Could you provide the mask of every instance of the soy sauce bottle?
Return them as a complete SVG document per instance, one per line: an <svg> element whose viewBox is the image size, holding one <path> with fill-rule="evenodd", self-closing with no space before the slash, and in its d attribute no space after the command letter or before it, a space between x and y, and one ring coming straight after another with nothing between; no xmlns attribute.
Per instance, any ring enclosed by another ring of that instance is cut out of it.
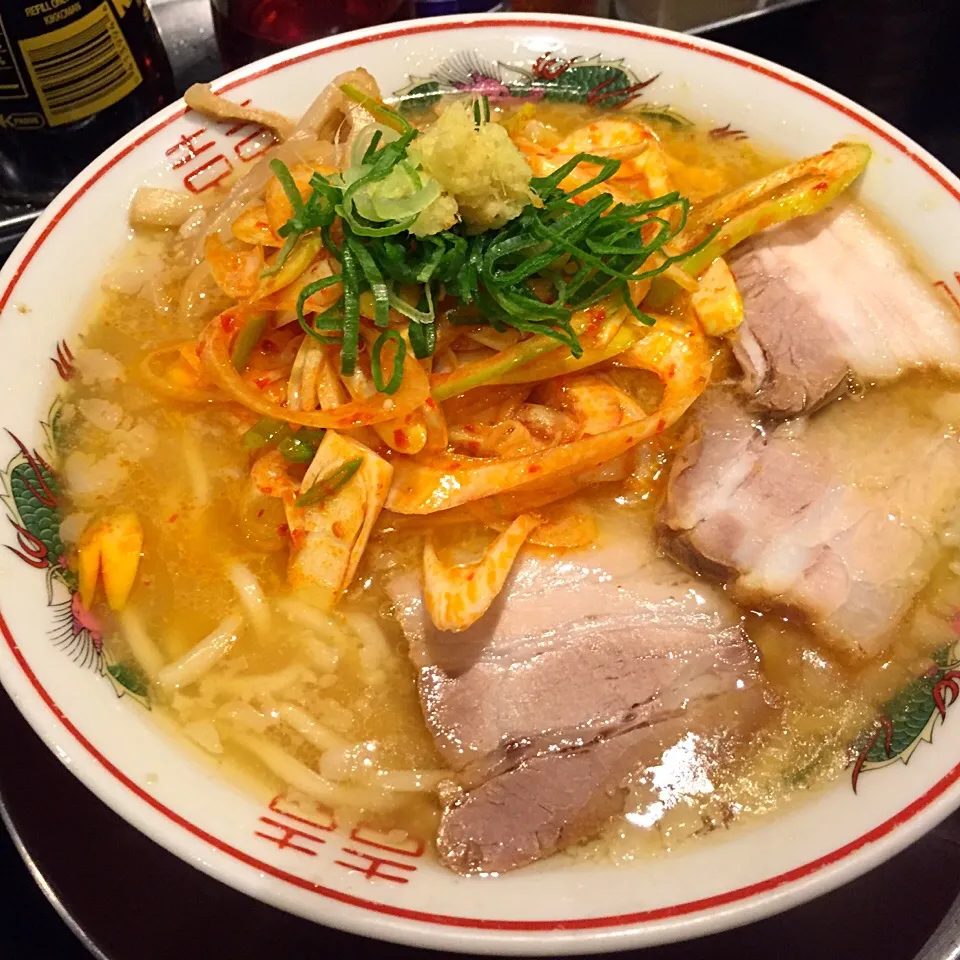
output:
<svg viewBox="0 0 960 960"><path fill-rule="evenodd" d="M0 5L0 201L44 204L82 168L119 137L173 98L173 75L145 0L4 0Z"/></svg>

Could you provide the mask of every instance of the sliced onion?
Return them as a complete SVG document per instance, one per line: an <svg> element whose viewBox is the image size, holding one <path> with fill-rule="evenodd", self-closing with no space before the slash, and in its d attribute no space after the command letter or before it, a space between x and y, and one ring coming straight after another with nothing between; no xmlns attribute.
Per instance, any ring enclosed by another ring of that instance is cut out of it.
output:
<svg viewBox="0 0 960 960"><path fill-rule="evenodd" d="M441 189L436 181L429 179L422 188L408 196L395 198L373 195L373 208L381 221L402 220L420 213L441 196Z"/></svg>
<svg viewBox="0 0 960 960"><path fill-rule="evenodd" d="M659 376L665 387L661 405L650 415L603 433L523 456L506 459L480 459L451 456L426 456L398 459L395 463L394 481L386 504L388 510L405 514L430 514L541 482L550 483L609 461L640 443L658 435L678 420L708 384L711 368L709 349L704 335L696 326L669 319L646 330L644 336L620 356L624 365L650 370Z"/></svg>
<svg viewBox="0 0 960 960"><path fill-rule="evenodd" d="M211 213L197 249L198 256L202 253L202 239L214 233L222 233L224 240L229 238L231 225L251 203L261 200L268 183L274 175L269 165L273 159L279 159L289 167L299 164L321 163L333 164L336 158L333 144L303 135L297 136L266 151L261 159L241 178L234 184L226 198Z"/></svg>
<svg viewBox="0 0 960 960"><path fill-rule="evenodd" d="M143 385L155 393L168 398L185 402L206 403L225 402L229 399L213 387L206 386L198 381L195 387L176 383L167 377L165 373L158 373L155 367L156 361L171 358L180 359L183 343L177 343L152 350L142 359L137 369L138 377ZM193 342L186 342L192 348Z"/></svg>
<svg viewBox="0 0 960 960"><path fill-rule="evenodd" d="M360 166L376 132L381 133L380 146L393 142L399 138L398 132L380 123L371 123L361 129L354 140L351 151L350 162L354 168Z"/></svg>
<svg viewBox="0 0 960 960"><path fill-rule="evenodd" d="M404 375L400 388L393 395L377 394L363 399L349 402L328 411L294 411L272 401L259 389L238 375L231 361L230 343L233 332L231 324L223 322L229 318L227 313L211 320L200 336L201 358L209 377L228 396L262 416L305 426L345 430L400 418L421 405L429 396L429 382L423 369L408 351L404 364Z"/></svg>
<svg viewBox="0 0 960 960"><path fill-rule="evenodd" d="M384 179L359 188L351 197L354 208L360 216L371 222L387 223L413 218L436 200L441 194L439 183L423 175L407 162L402 162ZM344 183L353 182L360 177L356 173L370 168L360 167L347 171L343 176Z"/></svg>
<svg viewBox="0 0 960 960"><path fill-rule="evenodd" d="M356 87L373 98L380 99L380 90L374 78L365 69L360 68L340 74L334 78L308 107L296 125L294 135L310 135L323 139L332 139L341 123L349 116L350 103L340 89L342 85L347 84Z"/></svg>

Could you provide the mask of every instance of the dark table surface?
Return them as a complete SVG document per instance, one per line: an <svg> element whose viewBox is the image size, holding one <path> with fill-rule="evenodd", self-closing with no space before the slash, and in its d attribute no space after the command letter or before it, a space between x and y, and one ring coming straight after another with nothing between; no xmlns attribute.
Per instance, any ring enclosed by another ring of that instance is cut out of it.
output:
<svg viewBox="0 0 960 960"><path fill-rule="evenodd" d="M29 868L11 839L0 829L0 960L80 960L90 953L113 960L244 960L329 954L374 956L404 960L418 952L341 934L280 913L212 881L160 849L101 805L40 742L0 691L0 795ZM709 32L710 37L790 66L852 97L910 134L953 169L960 172L960 101L956 96L955 38L960 34L960 2L946 0L821 0ZM872 960L913 960L960 890L960 817L958 813L891 861L839 891L751 927L698 941L645 951L643 960L692 960L706 958L825 960L868 957ZM217 70L199 35L204 24L192 22L180 41L183 78L209 79ZM86 941L86 948L50 904L41 886ZM175 0L156 0L157 13L176 17Z"/></svg>

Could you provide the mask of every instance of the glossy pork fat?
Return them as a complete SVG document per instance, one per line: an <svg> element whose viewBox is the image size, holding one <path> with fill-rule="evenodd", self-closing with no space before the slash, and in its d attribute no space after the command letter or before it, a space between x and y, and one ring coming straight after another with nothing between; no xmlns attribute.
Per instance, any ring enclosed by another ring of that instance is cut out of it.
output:
<svg viewBox="0 0 960 960"><path fill-rule="evenodd" d="M739 246L729 258L744 303L745 319L733 340L735 354L743 370L742 390L756 408L778 415L791 415L814 409L848 389L851 379L866 383L889 381L912 369L939 368L960 373L960 322L925 279L910 269L900 253L858 209L846 206L814 217L798 219L765 232Z"/></svg>
<svg viewBox="0 0 960 960"><path fill-rule="evenodd" d="M670 738L697 729L737 728L752 722L761 706L756 657L731 606L645 546L621 537L615 546L554 558L530 552L520 558L495 607L465 633L438 632L425 614L417 575L400 576L389 586L419 674L419 692L426 721L445 760L458 775L462 789L445 811L438 838L439 856L458 873L501 872L538 860L597 832L606 819L623 809L625 779L637 766L656 761Z"/></svg>
<svg viewBox="0 0 960 960"><path fill-rule="evenodd" d="M803 613L824 640L855 659L881 652L930 573L939 553L935 534L955 506L960 489L960 442L931 414L911 410L897 391L872 394L860 401L849 397L810 419L769 426L753 418L731 392L714 391L696 403L686 443L673 465L662 513L663 549L693 570L731 584L737 600L770 608L787 607Z"/></svg>

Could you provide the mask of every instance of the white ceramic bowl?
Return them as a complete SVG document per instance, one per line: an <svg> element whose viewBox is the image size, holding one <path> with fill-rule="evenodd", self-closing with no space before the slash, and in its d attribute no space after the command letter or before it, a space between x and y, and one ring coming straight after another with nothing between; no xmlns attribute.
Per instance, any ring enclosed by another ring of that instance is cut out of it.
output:
<svg viewBox="0 0 960 960"><path fill-rule="evenodd" d="M47 412L68 365L82 309L112 253L125 241L127 200L141 183L201 189L231 169L243 170L260 147L253 127L215 127L176 103L125 137L76 178L25 237L0 274L0 449L7 497L0 570L0 680L34 728L70 769L114 810L163 846L221 881L285 910L364 935L449 950L542 954L611 950L695 936L757 919L824 892L865 871L916 838L960 804L960 726L948 706L958 692L952 652L936 674L919 681L856 766L835 785L780 815L630 868L542 865L494 880L457 878L424 854L363 830L343 832L323 813L285 810L282 803L259 800L217 777L210 767L160 728L113 674L96 638L71 616L69 581L50 519L57 495L34 451L44 456ZM441 68L442 85L457 82L503 95L527 95L532 82L548 96L605 98L656 76L638 95L799 158L844 139L866 140L876 151L861 188L863 199L895 226L949 291L960 290L960 182L916 145L869 112L788 70L700 39L592 19L517 15L437 19L376 28L298 48L236 71L216 86L235 97L296 115L332 76L359 63L374 72L386 93L418 86Z"/></svg>

